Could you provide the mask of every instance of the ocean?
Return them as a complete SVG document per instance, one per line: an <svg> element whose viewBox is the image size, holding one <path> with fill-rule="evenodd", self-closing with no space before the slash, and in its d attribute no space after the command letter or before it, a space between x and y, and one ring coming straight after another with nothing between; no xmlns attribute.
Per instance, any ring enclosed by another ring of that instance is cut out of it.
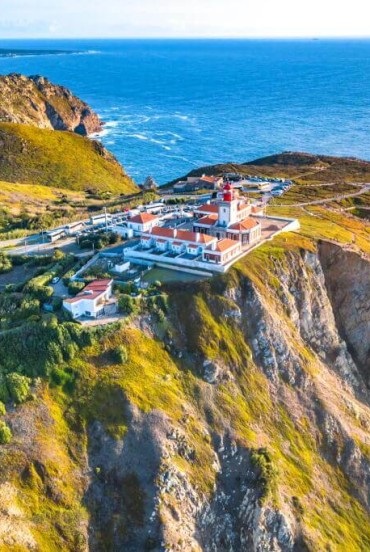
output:
<svg viewBox="0 0 370 552"><path fill-rule="evenodd" d="M336 155L344 155L370 159L370 40L151 40L0 40L0 73L18 72L29 75L40 74L59 84L63 84L91 105L107 124L99 138L116 156L133 178L140 184L150 174L160 185L182 175L197 167L222 162L246 162L262 156L289 150Z"/></svg>

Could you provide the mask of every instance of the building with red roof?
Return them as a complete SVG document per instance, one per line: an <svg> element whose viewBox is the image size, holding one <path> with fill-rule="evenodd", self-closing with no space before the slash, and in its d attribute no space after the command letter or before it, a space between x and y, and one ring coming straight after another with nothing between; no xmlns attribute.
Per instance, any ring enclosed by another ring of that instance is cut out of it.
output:
<svg viewBox="0 0 370 552"><path fill-rule="evenodd" d="M109 315L116 311L116 302L113 296L112 286L113 284L113 279L102 279L93 281L86 285L85 288L74 297L68 298L63 301L63 307L71 314L74 319L84 316L93 318L97 318L104 315L109 309Z"/></svg>
<svg viewBox="0 0 370 552"><path fill-rule="evenodd" d="M159 217L146 212L143 212L139 214L130 218L127 223L127 227L133 231L135 235L139 235L143 232L148 232L154 227L158 225L160 221Z"/></svg>
<svg viewBox="0 0 370 552"><path fill-rule="evenodd" d="M262 229L261 224L256 216L261 212L253 210L251 204L239 198L237 193L228 182L223 188L222 199L216 203L202 205L193 211L200 217L194 221L193 228L194 231L214 236L221 240L226 239L238 240L243 246L255 243L261 239Z"/></svg>

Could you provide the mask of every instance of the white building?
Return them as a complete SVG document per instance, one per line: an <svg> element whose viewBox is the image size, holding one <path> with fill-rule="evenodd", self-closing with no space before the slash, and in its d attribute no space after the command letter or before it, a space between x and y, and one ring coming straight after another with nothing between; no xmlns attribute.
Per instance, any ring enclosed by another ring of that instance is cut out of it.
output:
<svg viewBox="0 0 370 552"><path fill-rule="evenodd" d="M96 318L105 314L113 314L116 310L116 302L113 296L112 285L114 280L110 279L104 279L100 280L96 280L90 283L79 293L75 297L66 299L63 302L63 307L71 314L74 319L84 316Z"/></svg>
<svg viewBox="0 0 370 552"><path fill-rule="evenodd" d="M252 244L261 240L262 227L260 222L257 217L262 209L256 208L249 203L239 198L237 192L232 188L230 184L226 184L223 190L222 196L222 200L215 204L206 204L197 208L194 213L200 217L195 220L193 226L193 231L215 236L220 240L225 239L238 240L243 246Z"/></svg>
<svg viewBox="0 0 370 552"><path fill-rule="evenodd" d="M127 225L128 228L133 230L134 234L140 234L144 232L148 232L152 230L156 226L160 223L160 218L156 216L149 213L144 212L134 216L128 220Z"/></svg>

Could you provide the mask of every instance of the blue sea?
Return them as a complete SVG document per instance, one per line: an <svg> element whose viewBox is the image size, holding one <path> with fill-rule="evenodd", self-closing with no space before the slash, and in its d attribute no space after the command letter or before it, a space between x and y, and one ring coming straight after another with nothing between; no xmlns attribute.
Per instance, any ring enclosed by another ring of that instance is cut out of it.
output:
<svg viewBox="0 0 370 552"><path fill-rule="evenodd" d="M0 40L0 73L42 74L56 83L65 85L92 106L107 123L99 139L112 151L134 179L140 183L150 174L161 184L185 174L195 167L227 161L244 162L263 156L289 150L352 156L370 159L370 41L363 40L65 40Z"/></svg>

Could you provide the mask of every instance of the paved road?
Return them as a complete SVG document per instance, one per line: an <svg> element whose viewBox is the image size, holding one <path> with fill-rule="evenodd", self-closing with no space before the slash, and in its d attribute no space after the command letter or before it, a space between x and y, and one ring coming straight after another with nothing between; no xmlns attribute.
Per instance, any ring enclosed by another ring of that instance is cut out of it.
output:
<svg viewBox="0 0 370 552"><path fill-rule="evenodd" d="M52 252L51 251L57 248L62 249L75 243L75 238L66 238L68 239L58 241L53 243L43 243L29 244L31 243L24 244L24 241L22 246L16 246L7 250L7 254L11 255L32 254Z"/></svg>

